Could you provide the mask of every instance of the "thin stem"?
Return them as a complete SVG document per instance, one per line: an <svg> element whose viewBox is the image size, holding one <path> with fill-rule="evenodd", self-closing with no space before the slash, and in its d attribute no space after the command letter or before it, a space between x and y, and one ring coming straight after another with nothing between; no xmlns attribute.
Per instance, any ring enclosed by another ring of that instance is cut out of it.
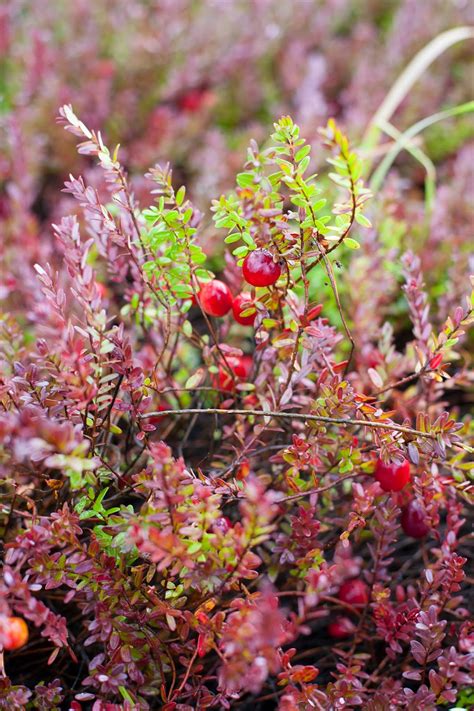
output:
<svg viewBox="0 0 474 711"><path fill-rule="evenodd" d="M200 409L196 408L186 408L174 410L165 410L140 414L140 419L145 419L154 416L178 416L184 414L223 415L238 415L249 416L270 417L302 420L350 426L362 426L390 430L428 439L436 439L436 434L428 432L424 432L408 427L388 422L378 422L368 421L350 418L337 418L311 414L290 412L279 412L258 410L211 408Z"/></svg>
<svg viewBox="0 0 474 711"><path fill-rule="evenodd" d="M351 473L340 478L324 486L312 489L292 495L290 495L282 499L279 499L278 503L286 502L295 500L303 497L321 493L335 487L335 486L344 481L358 476L358 473Z"/></svg>

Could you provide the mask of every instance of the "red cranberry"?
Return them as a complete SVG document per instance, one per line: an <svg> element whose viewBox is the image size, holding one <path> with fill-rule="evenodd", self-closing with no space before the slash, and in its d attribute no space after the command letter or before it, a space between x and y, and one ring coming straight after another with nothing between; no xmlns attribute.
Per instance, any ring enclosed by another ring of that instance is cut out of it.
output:
<svg viewBox="0 0 474 711"><path fill-rule="evenodd" d="M403 531L408 535L416 539L420 539L427 535L430 529L425 520L423 509L417 501L413 500L403 507L400 520Z"/></svg>
<svg viewBox="0 0 474 711"><path fill-rule="evenodd" d="M0 639L3 639L3 646L5 650L15 650L21 648L27 643L29 634L27 625L24 619L17 617L6 617L0 623Z"/></svg>
<svg viewBox="0 0 474 711"><path fill-rule="evenodd" d="M347 617L339 616L332 622L328 626L328 633L332 638L337 639L344 639L352 636L356 628L353 622Z"/></svg>
<svg viewBox="0 0 474 711"><path fill-rule="evenodd" d="M250 374L253 364L253 360L251 356L246 355L242 356L226 356L226 360L234 375L237 380L246 381ZM217 379L213 379L214 385L216 385L222 390L230 392L235 388L235 383L231 377L227 369L223 365L219 367L219 371Z"/></svg>
<svg viewBox="0 0 474 711"><path fill-rule="evenodd" d="M253 301L249 293L243 292L233 299L232 307L234 319L239 323L243 325L251 325L254 323L256 316L256 310L251 314L244 316L243 317L242 312L247 310L253 305Z"/></svg>
<svg viewBox="0 0 474 711"><path fill-rule="evenodd" d="M199 294L199 301L204 312L212 316L219 317L226 315L232 307L232 295L227 285L219 280L213 280L203 285Z"/></svg>
<svg viewBox="0 0 474 711"><path fill-rule="evenodd" d="M165 418L166 420L165 416L161 415L155 415L148 418L147 419L148 423L155 425L155 426L160 424ZM159 404L154 408L157 411L165 411L171 409L169 405Z"/></svg>
<svg viewBox="0 0 474 711"><path fill-rule="evenodd" d="M410 463L405 459L402 464L398 465L391 463L386 464L380 459L376 463L375 477L381 486L383 490L387 492L392 491L401 491L411 479L410 470Z"/></svg>
<svg viewBox="0 0 474 711"><path fill-rule="evenodd" d="M207 101L210 95L210 92L206 90L194 88L189 90L179 98L178 103L180 109L184 112L194 113L198 111Z"/></svg>
<svg viewBox="0 0 474 711"><path fill-rule="evenodd" d="M281 268L279 264L273 260L273 256L267 249L257 249L250 252L244 260L242 268L244 278L249 284L260 287L269 286L275 283L281 274Z"/></svg>
<svg viewBox="0 0 474 711"><path fill-rule="evenodd" d="M346 581L342 584L339 590L338 596L341 601L354 606L364 606L369 601L369 591L367 586L361 579L355 578Z"/></svg>

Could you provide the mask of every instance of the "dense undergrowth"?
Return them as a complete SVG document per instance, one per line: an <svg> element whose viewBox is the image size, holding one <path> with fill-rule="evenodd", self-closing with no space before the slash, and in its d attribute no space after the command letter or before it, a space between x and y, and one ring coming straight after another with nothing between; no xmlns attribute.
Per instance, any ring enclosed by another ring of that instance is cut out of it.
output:
<svg viewBox="0 0 474 711"><path fill-rule="evenodd" d="M440 2L306 3L238 2L226 5L219 32L205 34L217 3L160 2L157 10L132 0L128 3L71 4L14 2L0 11L7 77L1 126L8 146L0 164L2 251L0 346L0 518L5 558L0 587L0 708L189 711L193 709L402 709L471 708L474 638L466 573L472 497L472 287L469 277L472 225L468 31L465 27L414 86L407 85L390 112L383 97L410 59L438 32L469 21L468 5ZM7 629L12 615L27 621L29 637L16 646ZM418 134L408 127L430 116ZM260 34L249 28L249 16L263 28Z"/></svg>

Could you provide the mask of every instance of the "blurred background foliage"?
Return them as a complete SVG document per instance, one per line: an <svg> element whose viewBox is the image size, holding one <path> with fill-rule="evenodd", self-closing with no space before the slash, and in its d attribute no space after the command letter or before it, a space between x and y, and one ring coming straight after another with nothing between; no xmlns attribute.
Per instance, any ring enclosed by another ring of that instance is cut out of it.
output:
<svg viewBox="0 0 474 711"><path fill-rule="evenodd" d="M149 184L141 175L154 163L171 162L177 184L185 183L190 197L204 213L201 241L215 270L223 267L223 235L214 229L209 210L210 199L233 187L235 174L242 166L250 137L263 142L279 115L290 113L309 142L318 142L317 128L334 116L373 171L394 142L384 133L376 145L364 150L363 135L393 84L422 48L445 30L474 23L474 6L467 0L299 0L279 2L272 0L110 0L65 2L58 0L11 0L0 8L0 228L3 236L1 259L9 275L0 284L0 295L10 310L38 299L38 286L30 266L55 258L50 224L77 206L59 191L69 173L85 175L86 182L102 190L102 175L88 158L77 156L73 142L54 122L59 106L68 102L89 127L102 130L109 145L121 143L120 158L132 176L132 185L143 207L150 203ZM395 280L384 285L388 304L397 285L398 268L389 266L408 247L419 253L430 294L437 302L440 323L466 288L473 220L472 181L474 125L470 112L434 123L414 139L414 154L401 149L388 175L384 175L371 214L374 231L350 263L357 285L372 267L374 250L380 252ZM436 112L465 104L472 98L472 40L454 42L421 75L402 99L390 123L399 133ZM426 164L437 191L426 210ZM313 169L325 172L324 151L316 147ZM391 302L389 312L395 315L405 306ZM342 297L347 301L351 291L346 284Z"/></svg>

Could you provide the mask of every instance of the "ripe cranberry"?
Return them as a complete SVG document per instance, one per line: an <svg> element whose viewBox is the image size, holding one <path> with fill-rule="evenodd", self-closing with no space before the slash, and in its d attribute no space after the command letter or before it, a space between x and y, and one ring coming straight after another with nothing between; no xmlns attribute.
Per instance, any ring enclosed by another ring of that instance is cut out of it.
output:
<svg viewBox="0 0 474 711"><path fill-rule="evenodd" d="M219 280L213 280L203 285L199 294L199 298L200 304L204 312L212 316L221 317L228 313L232 306L232 295L227 285Z"/></svg>
<svg viewBox="0 0 474 711"><path fill-rule="evenodd" d="M356 628L353 622L347 617L343 616L339 616L332 622L328 626L328 633L332 638L337 639L344 639L348 637L352 636Z"/></svg>
<svg viewBox="0 0 474 711"><path fill-rule="evenodd" d="M386 464L380 459L376 463L375 477L381 486L383 490L387 492L392 491L401 491L411 479L410 470L410 463L405 459L401 465L397 465L392 463Z"/></svg>
<svg viewBox="0 0 474 711"><path fill-rule="evenodd" d="M210 96L210 91L195 88L188 91L178 99L179 108L184 112L194 113L198 111L208 100Z"/></svg>
<svg viewBox="0 0 474 711"><path fill-rule="evenodd" d="M242 268L244 278L250 285L263 287L271 285L275 283L281 274L281 268L279 264L275 262L271 253L265 249L257 249L250 252L244 260Z"/></svg>
<svg viewBox="0 0 474 711"><path fill-rule="evenodd" d="M158 425L164 420L166 419L166 416L162 415L155 415L148 418L147 417L147 421L149 424ZM171 409L169 405L165 405L161 403L154 408L157 411L165 411Z"/></svg>
<svg viewBox="0 0 474 711"><path fill-rule="evenodd" d="M339 590L338 596L341 601L356 606L363 606L368 603L369 595L369 591L367 586L361 579L356 578L345 581L342 585Z"/></svg>
<svg viewBox="0 0 474 711"><path fill-rule="evenodd" d="M3 646L5 650L15 650L20 648L27 643L29 634L27 625L24 619L17 617L8 617L0 623L0 639L3 639Z"/></svg>
<svg viewBox="0 0 474 711"><path fill-rule="evenodd" d="M400 521L403 530L407 535L417 539L423 538L429 532L430 528L426 522L424 517L424 513L419 503L415 499L402 508L401 517Z"/></svg>
<svg viewBox="0 0 474 711"><path fill-rule="evenodd" d="M226 360L234 375L237 380L246 381L250 374L253 364L253 360L251 356L245 355L240 357L232 356L226 356ZM219 387L222 390L230 392L235 388L235 383L231 377L227 369L222 364L219 368L218 377L213 379L213 383Z"/></svg>
<svg viewBox="0 0 474 711"><path fill-rule="evenodd" d="M249 293L243 292L233 299L232 308L234 319L239 323L243 325L251 325L254 323L256 316L256 310L251 314L245 316L241 315L243 311L247 310L253 305L253 301Z"/></svg>

